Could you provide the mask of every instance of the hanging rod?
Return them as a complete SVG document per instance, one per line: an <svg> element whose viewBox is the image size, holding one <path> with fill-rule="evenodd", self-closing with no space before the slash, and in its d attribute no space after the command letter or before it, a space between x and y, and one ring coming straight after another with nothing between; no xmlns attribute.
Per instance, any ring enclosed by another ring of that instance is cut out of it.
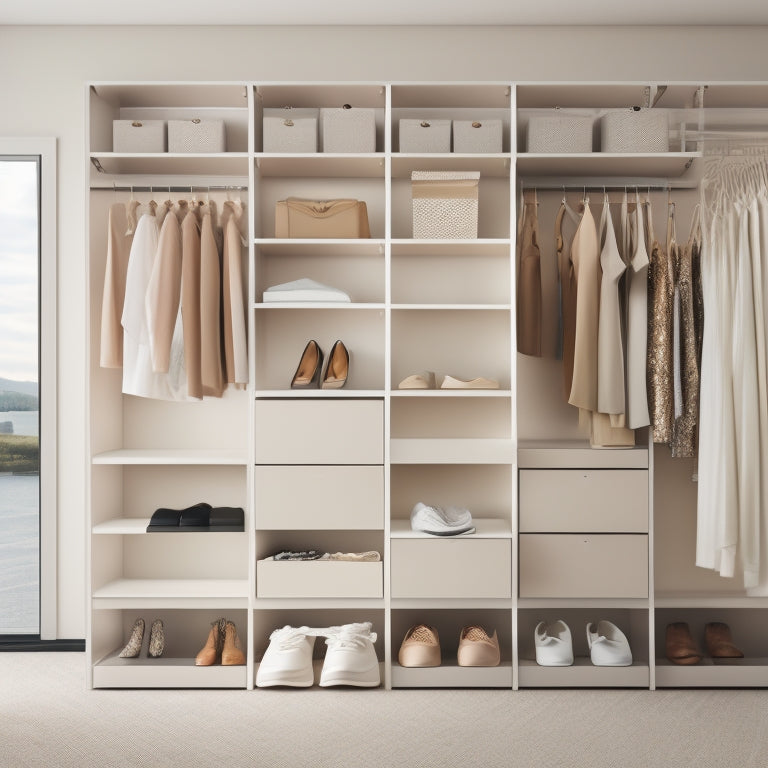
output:
<svg viewBox="0 0 768 768"><path fill-rule="evenodd" d="M153 185L149 186L145 185L132 185L126 186L104 185L91 185L90 190L94 191L101 190L119 192L187 192L191 193L194 191L247 191L250 187L237 185Z"/></svg>
<svg viewBox="0 0 768 768"><path fill-rule="evenodd" d="M656 182L646 183L633 181L629 183L618 183L614 181L606 184L598 183L591 181L583 184L571 183L563 184L546 181L542 183L532 182L524 182L521 187L525 191L541 190L546 191L581 191L585 190L592 191L631 191L636 189L640 191L666 191L677 188L678 189L687 187L680 187L668 182Z"/></svg>

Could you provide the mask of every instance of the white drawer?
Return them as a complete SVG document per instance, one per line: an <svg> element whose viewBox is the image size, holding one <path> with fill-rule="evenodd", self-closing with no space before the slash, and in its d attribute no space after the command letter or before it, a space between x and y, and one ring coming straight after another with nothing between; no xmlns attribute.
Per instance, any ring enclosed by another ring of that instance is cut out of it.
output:
<svg viewBox="0 0 768 768"><path fill-rule="evenodd" d="M457 538L449 539L437 537L433 539L392 539L391 544L391 592L393 598L511 598L511 539L483 539Z"/></svg>
<svg viewBox="0 0 768 768"><path fill-rule="evenodd" d="M648 535L576 534L520 534L520 598L648 598Z"/></svg>
<svg viewBox="0 0 768 768"><path fill-rule="evenodd" d="M262 598L381 598L383 594L383 562L312 561L277 561L270 559L257 561L256 587L257 597Z"/></svg>
<svg viewBox="0 0 768 768"><path fill-rule="evenodd" d="M520 532L629 532L648 533L648 472L641 470L554 469L550 470L519 470Z"/></svg>
<svg viewBox="0 0 768 768"><path fill-rule="evenodd" d="M327 401L294 399L296 400L258 400L255 405L255 455L257 464L383 464L383 402L379 400L341 400Z"/></svg>
<svg viewBox="0 0 768 768"><path fill-rule="evenodd" d="M264 530L294 530L383 529L384 513L384 472L382 466L319 466L286 466L260 465L255 467L255 512L256 528Z"/></svg>

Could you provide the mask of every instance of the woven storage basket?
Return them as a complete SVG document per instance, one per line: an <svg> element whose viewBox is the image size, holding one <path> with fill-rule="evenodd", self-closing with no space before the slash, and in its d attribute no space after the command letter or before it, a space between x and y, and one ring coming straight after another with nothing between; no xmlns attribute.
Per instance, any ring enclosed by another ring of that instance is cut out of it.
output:
<svg viewBox="0 0 768 768"><path fill-rule="evenodd" d="M529 120L527 139L527 151L531 153L587 153L592 152L593 144L592 136L593 128L593 119L587 116L571 115L555 113L551 115L531 116Z"/></svg>
<svg viewBox="0 0 768 768"><path fill-rule="evenodd" d="M479 172L444 172L412 171L413 237L419 239L477 239Z"/></svg>
<svg viewBox="0 0 768 768"><path fill-rule="evenodd" d="M668 152L669 148L668 116L665 111L648 109L630 108L605 114L601 120L601 151L611 153Z"/></svg>
<svg viewBox="0 0 768 768"><path fill-rule="evenodd" d="M457 153L502 153L502 121L497 119L488 120L453 120L453 151Z"/></svg>
<svg viewBox="0 0 768 768"><path fill-rule="evenodd" d="M188 120L168 120L168 144L169 152L176 153L220 153L226 151L225 127L223 120L204 120L196 118Z"/></svg>
<svg viewBox="0 0 768 768"><path fill-rule="evenodd" d="M320 131L322 151L333 153L374 153L376 148L375 111L371 108L354 108L346 105L341 108L321 108L320 113Z"/></svg>
<svg viewBox="0 0 768 768"><path fill-rule="evenodd" d="M303 108L295 109L289 108L265 108L263 120L263 151L278 153L313 153L318 151L318 118L319 110L315 108Z"/></svg>
<svg viewBox="0 0 768 768"><path fill-rule="evenodd" d="M432 120L403 119L399 120L399 151L403 153L449 153L451 149L451 120L439 119Z"/></svg>
<svg viewBox="0 0 768 768"><path fill-rule="evenodd" d="M166 123L162 120L113 120L113 151L117 153L158 153L166 151Z"/></svg>

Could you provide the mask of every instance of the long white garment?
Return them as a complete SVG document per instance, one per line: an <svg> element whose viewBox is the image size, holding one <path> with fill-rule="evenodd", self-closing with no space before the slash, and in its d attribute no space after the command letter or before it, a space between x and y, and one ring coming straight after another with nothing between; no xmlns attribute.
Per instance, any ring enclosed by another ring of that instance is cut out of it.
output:
<svg viewBox="0 0 768 768"><path fill-rule="evenodd" d="M243 272L242 267L242 249L239 223L242 213L242 205L236 201L226 201L224 205L223 218L227 218L224 224L224 239L222 268L224 347L227 382L243 388L248 383L248 365Z"/></svg>
<svg viewBox="0 0 768 768"><path fill-rule="evenodd" d="M152 213L145 213L140 218L135 232L127 269L125 298L121 322L124 330L123 349L123 393L148 398L175 400L184 399L184 382L172 378L167 374L153 372L145 307L145 298L158 246L159 230L156 216ZM179 353L178 345L175 341L172 356ZM180 350L183 365L183 341Z"/></svg>
<svg viewBox="0 0 768 768"><path fill-rule="evenodd" d="M643 206L639 202L636 208L635 249L628 275L630 281L628 301L627 336L627 379L626 426L632 429L650 425L650 419L648 407L646 366L648 335L648 298L647 293L649 260L646 243L643 212Z"/></svg>
<svg viewBox="0 0 768 768"><path fill-rule="evenodd" d="M601 221L602 248L600 260L602 269L598 335L598 411L604 414L625 415L624 350L623 346L619 297L619 281L626 268L618 249L615 232L607 200L604 205ZM623 423L614 423L614 426L623 426Z"/></svg>

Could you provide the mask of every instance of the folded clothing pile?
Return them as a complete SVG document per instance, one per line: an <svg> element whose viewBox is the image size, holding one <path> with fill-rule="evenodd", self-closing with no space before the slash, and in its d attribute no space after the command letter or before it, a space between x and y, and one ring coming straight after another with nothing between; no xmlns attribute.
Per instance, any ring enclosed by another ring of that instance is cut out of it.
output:
<svg viewBox="0 0 768 768"><path fill-rule="evenodd" d="M183 509L158 508L154 512L146 529L148 533L177 531L190 532L213 531L223 532L244 531L244 509L237 507L214 507L206 502L202 502Z"/></svg>
<svg viewBox="0 0 768 768"><path fill-rule="evenodd" d="M332 553L323 553L316 550L308 550L306 551L283 551L276 554L271 558L276 561L309 561L313 560L334 561L369 562L379 562L381 558L379 551L370 551L355 553L344 553L340 552Z"/></svg>
<svg viewBox="0 0 768 768"><path fill-rule="evenodd" d="M462 534L474 533L475 529L470 512L467 508L430 506L418 501L412 510L410 518L412 530L440 536L450 536Z"/></svg>
<svg viewBox="0 0 768 768"><path fill-rule="evenodd" d="M340 289L325 285L309 278L302 278L293 281L269 287L263 292L263 299L264 303L281 302L338 302L349 303L351 300L349 295Z"/></svg>

